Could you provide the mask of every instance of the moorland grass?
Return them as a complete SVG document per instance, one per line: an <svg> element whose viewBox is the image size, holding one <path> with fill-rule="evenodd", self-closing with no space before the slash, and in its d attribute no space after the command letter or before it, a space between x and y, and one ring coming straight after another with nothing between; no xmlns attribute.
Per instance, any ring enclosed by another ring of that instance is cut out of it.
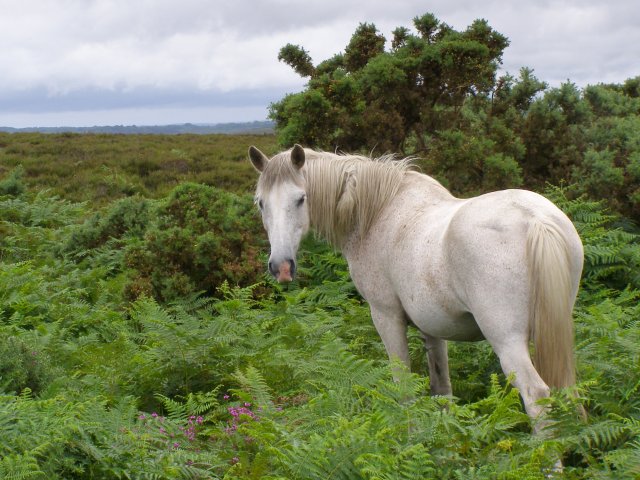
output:
<svg viewBox="0 0 640 480"><path fill-rule="evenodd" d="M5 175L19 165L24 166L26 183L35 190L50 189L51 193L72 201L88 201L99 207L115 199L136 194L154 198L165 195L178 184L188 181L217 187L237 193L249 193L255 184L255 173L246 158L248 145L256 145L268 154L273 154L278 150L275 135L150 135L84 134L0 133L0 177Z"/></svg>

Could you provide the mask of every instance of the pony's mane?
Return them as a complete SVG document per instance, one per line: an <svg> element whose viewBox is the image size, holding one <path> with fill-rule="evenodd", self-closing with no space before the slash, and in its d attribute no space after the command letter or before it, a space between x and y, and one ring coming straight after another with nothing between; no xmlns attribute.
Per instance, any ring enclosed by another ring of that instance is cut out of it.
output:
<svg viewBox="0 0 640 480"><path fill-rule="evenodd" d="M382 209L396 195L406 172L411 166L411 158L399 160L392 154L373 159L367 157L354 155L342 155L305 149L305 164L301 170L296 169L291 160L290 151L282 152L271 159L260 177L257 190L258 195L269 190L278 182L289 181L299 185L306 183L306 190L311 226L315 232L337 247L342 246L348 234L356 227L361 238L368 231Z"/></svg>

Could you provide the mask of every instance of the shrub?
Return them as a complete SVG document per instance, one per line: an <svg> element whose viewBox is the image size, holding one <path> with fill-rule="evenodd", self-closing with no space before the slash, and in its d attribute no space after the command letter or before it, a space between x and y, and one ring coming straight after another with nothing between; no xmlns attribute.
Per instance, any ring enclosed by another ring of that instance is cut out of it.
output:
<svg viewBox="0 0 640 480"><path fill-rule="evenodd" d="M27 388L37 394L49 384L53 377L49 358L47 354L27 344L20 338L13 336L5 336L3 333L0 337L0 391L9 392L19 392Z"/></svg>
<svg viewBox="0 0 640 480"><path fill-rule="evenodd" d="M116 201L103 211L95 214L75 229L62 249L67 252L79 253L84 250L96 248L101 246L111 239L120 239L126 236L131 236L141 238L144 234L152 218L151 202L144 198L136 196L121 199Z"/></svg>
<svg viewBox="0 0 640 480"><path fill-rule="evenodd" d="M127 266L135 270L134 279L128 287L128 295L135 298L141 294L151 294L158 299L166 301L182 297L190 293L201 291L213 294L225 280L234 285L254 284L264 268L258 258L262 235L251 197L241 196L212 187L189 183L185 183L175 189L159 207L157 221L147 232L142 242L129 248L126 258Z"/></svg>
<svg viewBox="0 0 640 480"><path fill-rule="evenodd" d="M434 174L448 188L456 195L465 195L504 188L517 187L523 184L522 172L518 163L514 158L499 151L495 142L489 138L468 135L461 130L448 130L440 132L433 140L434 147L426 159L426 170Z"/></svg>
<svg viewBox="0 0 640 480"><path fill-rule="evenodd" d="M24 184L22 180L25 172L23 167L19 165L8 174L7 177L0 181L0 196L7 195L17 197L24 193L26 189Z"/></svg>

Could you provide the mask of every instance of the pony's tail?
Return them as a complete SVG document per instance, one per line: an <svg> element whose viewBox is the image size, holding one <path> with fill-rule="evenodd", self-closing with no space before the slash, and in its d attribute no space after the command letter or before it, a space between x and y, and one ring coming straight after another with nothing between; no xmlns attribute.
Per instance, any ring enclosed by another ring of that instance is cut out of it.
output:
<svg viewBox="0 0 640 480"><path fill-rule="evenodd" d="M532 291L530 302L529 327L535 350L533 362L536 369L546 384L551 387L561 388L571 386L575 383L575 370L572 310L574 301L572 289L570 257L566 238L559 228L551 223L544 223L536 218L530 225L527 242L527 254L529 266L529 278Z"/></svg>

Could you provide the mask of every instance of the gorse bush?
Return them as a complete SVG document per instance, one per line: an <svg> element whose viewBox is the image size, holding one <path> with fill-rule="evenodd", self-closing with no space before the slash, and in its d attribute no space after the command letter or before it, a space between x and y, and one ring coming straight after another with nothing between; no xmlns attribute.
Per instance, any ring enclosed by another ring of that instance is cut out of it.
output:
<svg viewBox="0 0 640 480"><path fill-rule="evenodd" d="M449 130L440 134L434 141L433 153L426 159L427 171L441 178L446 187L457 194L464 192L468 194L521 186L523 182L522 175L522 168L514 158L501 152L490 138L472 136L460 130Z"/></svg>
<svg viewBox="0 0 640 480"><path fill-rule="evenodd" d="M102 246L108 241L121 239L126 236L140 238L144 235L153 217L151 201L141 197L134 196L124 198L114 202L103 212L96 213L76 228L69 238L63 250L69 252L80 254L84 251Z"/></svg>
<svg viewBox="0 0 640 480"><path fill-rule="evenodd" d="M6 220L42 224L60 222L77 223L65 226L65 235L51 251L74 263L103 269L111 275L121 274L129 279L125 288L125 297L130 300L147 295L165 301L174 300L200 291L214 296L223 282L244 286L255 284L262 275L262 261L257 257L264 244L261 225L250 196L235 194L203 185L186 183L174 189L165 199L151 200L136 196L119 199L78 223L84 217L82 205L51 201L50 197L37 196L33 202L8 197L4 201L0 197L0 204L6 207L3 216ZM44 213L36 211L41 204L49 207ZM8 231L16 227L5 222L4 228ZM48 219L39 219L46 213L51 214ZM34 219L34 212L39 213L38 219Z"/></svg>
<svg viewBox="0 0 640 480"><path fill-rule="evenodd" d="M303 91L287 95L271 106L270 116L276 122L278 139L282 147L290 147L295 143L325 150L381 154L398 152L418 157L420 166L460 196L523 185L531 189L542 190L547 182L558 184L565 180L574 183L593 199L606 199L613 209L640 221L640 106L639 77L631 78L620 84L597 84L580 89L569 81L553 88L535 77L531 69L522 67L518 76L497 73L509 41L484 20L476 20L460 32L428 13L414 18L411 27L397 27L388 42L373 24L363 23L357 27L344 51L314 64L304 47L287 44L277 56L308 81Z"/></svg>
<svg viewBox="0 0 640 480"><path fill-rule="evenodd" d="M134 297L146 293L166 301L186 296L199 291L214 294L225 280L236 286L256 283L261 267L258 257L262 227L258 219L250 195L240 196L211 187L187 183L173 190L169 197L157 206L155 223L147 230L141 242L129 248L126 258L127 267L135 270L134 279L129 288L130 296Z"/></svg>

